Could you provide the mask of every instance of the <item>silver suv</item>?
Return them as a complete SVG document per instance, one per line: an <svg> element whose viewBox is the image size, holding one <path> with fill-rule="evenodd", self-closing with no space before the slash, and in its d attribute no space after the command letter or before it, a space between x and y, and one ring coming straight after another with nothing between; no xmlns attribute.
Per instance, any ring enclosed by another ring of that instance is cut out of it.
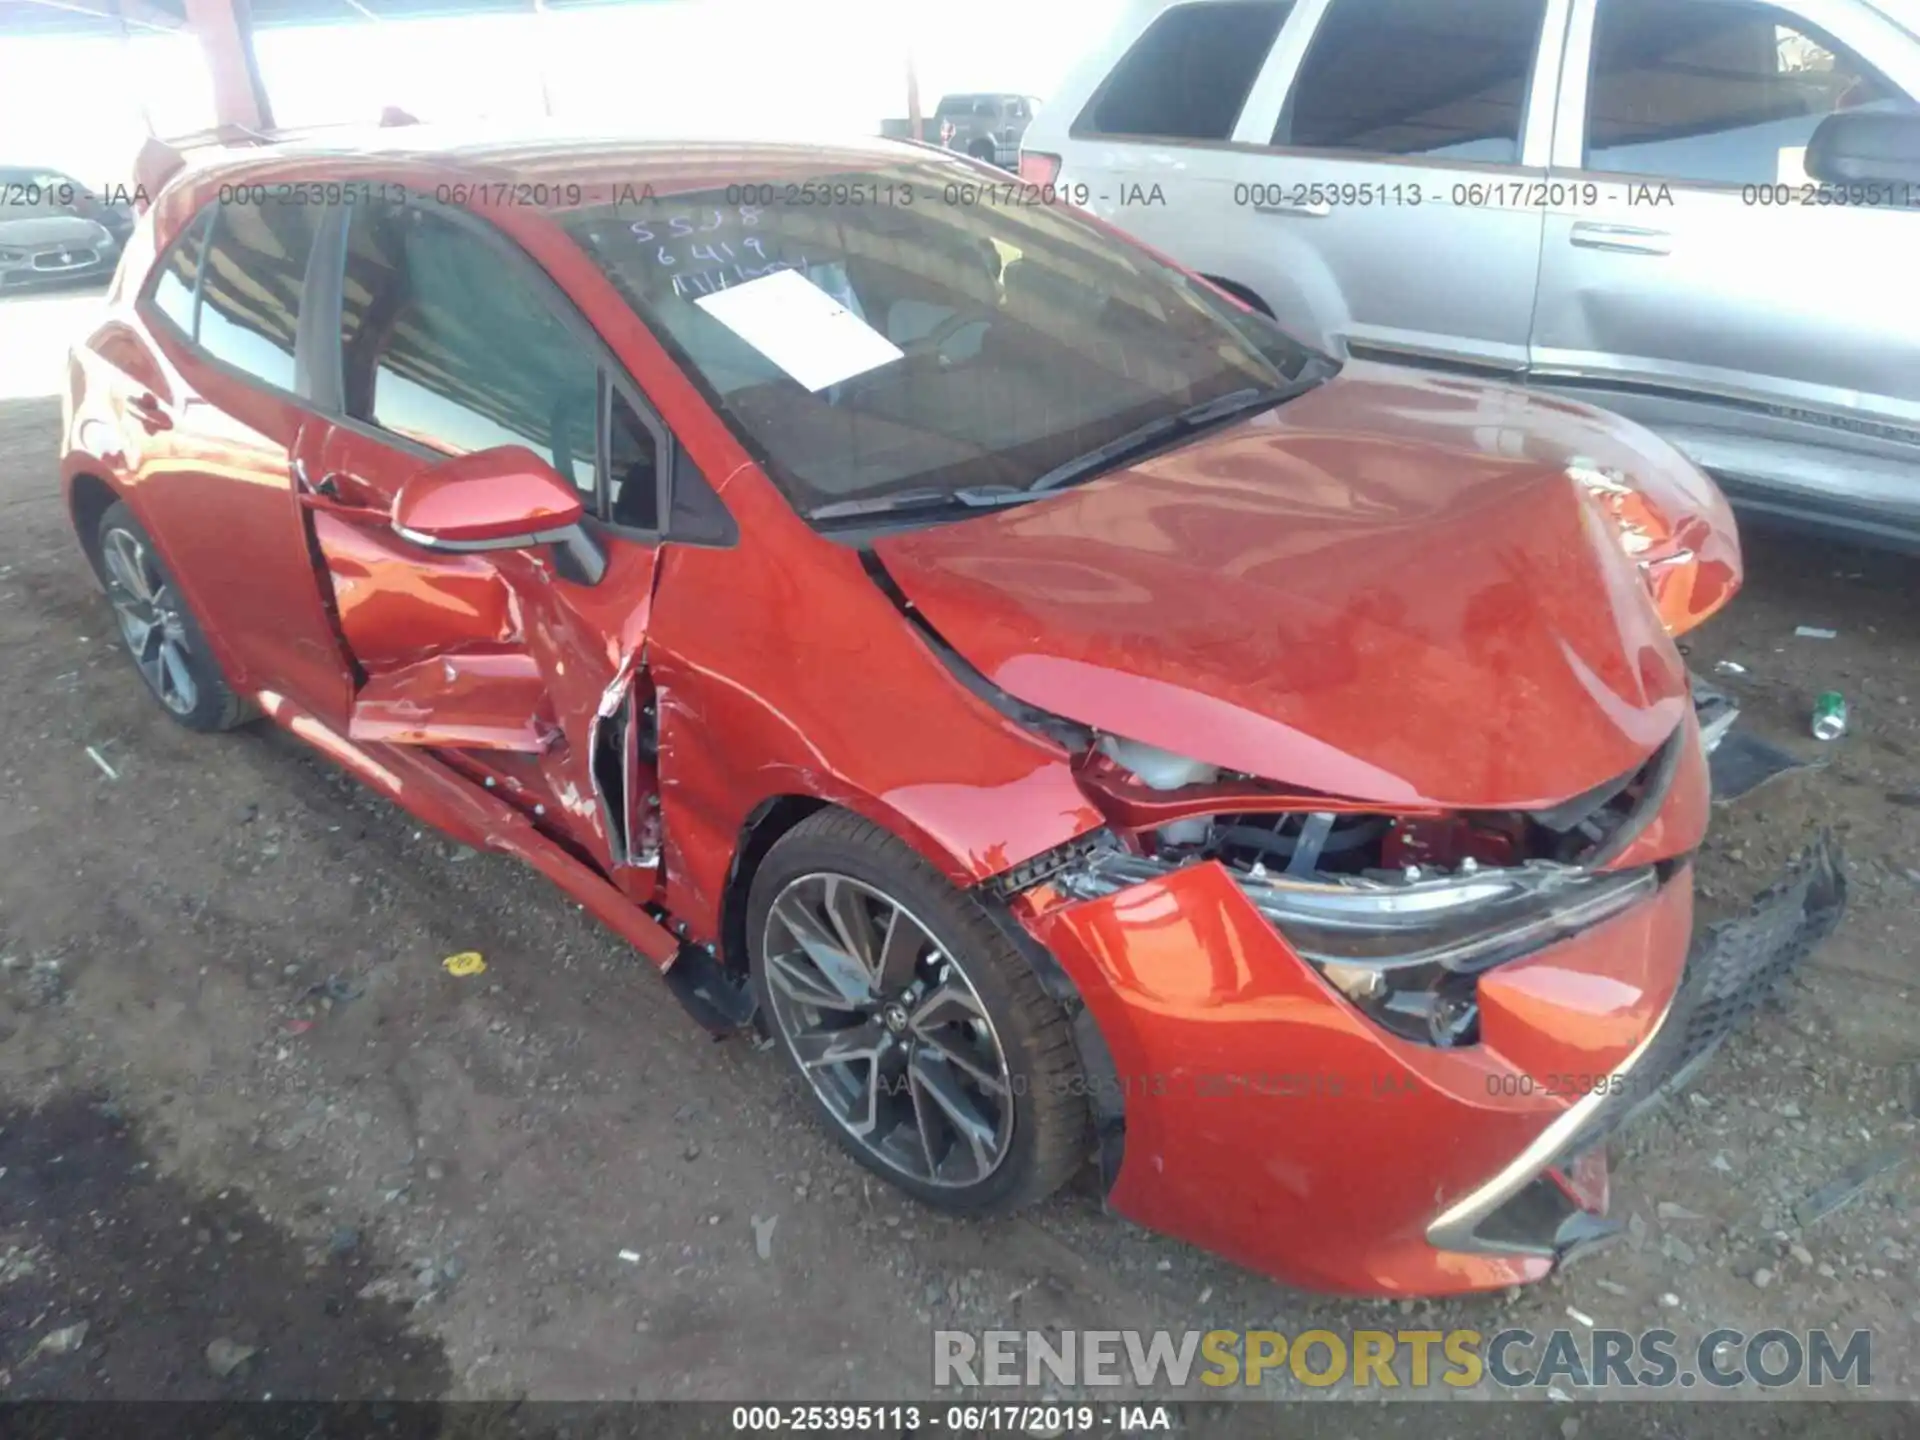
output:
<svg viewBox="0 0 1920 1440"><path fill-rule="evenodd" d="M1161 0L1130 10L1098 53L1086 56L1025 135L1022 176L1047 181L1335 353L1496 375L1603 405L1653 427L1717 477L1743 507L1877 542L1920 545L1920 0Z"/></svg>

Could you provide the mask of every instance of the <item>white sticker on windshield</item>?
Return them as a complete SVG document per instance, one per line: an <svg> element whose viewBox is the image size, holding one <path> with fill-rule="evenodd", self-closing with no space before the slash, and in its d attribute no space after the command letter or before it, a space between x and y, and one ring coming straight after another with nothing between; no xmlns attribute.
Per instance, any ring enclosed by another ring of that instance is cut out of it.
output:
<svg viewBox="0 0 1920 1440"><path fill-rule="evenodd" d="M878 331L794 270L784 270L696 299L696 303L812 393L903 357L903 352Z"/></svg>

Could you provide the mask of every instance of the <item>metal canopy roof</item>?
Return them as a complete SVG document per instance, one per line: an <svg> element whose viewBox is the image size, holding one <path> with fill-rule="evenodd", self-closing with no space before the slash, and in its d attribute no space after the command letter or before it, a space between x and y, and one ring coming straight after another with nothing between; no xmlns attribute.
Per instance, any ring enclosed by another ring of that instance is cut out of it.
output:
<svg viewBox="0 0 1920 1440"><path fill-rule="evenodd" d="M48 36L61 34L78 35L110 35L118 33L119 24L114 15L114 0L32 0L0 0L0 35ZM184 25L180 0L126 0L124 8L129 30L177 29Z"/></svg>
<svg viewBox="0 0 1920 1440"><path fill-rule="evenodd" d="M50 36L63 34L112 36L119 32L116 4L134 33L185 29L184 0L0 0L0 35ZM252 24L257 28L482 14L527 13L534 9L533 0L251 0ZM617 4L648 3L644 0L543 0L548 9L570 9Z"/></svg>

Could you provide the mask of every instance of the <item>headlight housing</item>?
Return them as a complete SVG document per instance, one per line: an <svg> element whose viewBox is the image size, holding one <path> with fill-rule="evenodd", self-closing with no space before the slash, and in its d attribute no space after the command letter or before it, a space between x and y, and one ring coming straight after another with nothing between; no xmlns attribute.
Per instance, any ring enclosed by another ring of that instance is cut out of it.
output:
<svg viewBox="0 0 1920 1440"><path fill-rule="evenodd" d="M1690 474L1710 501L1700 511L1685 508L1686 497L1667 490L1662 498L1631 482L1622 470L1579 456L1569 462L1565 471L1610 523L1625 554L1638 567L1665 627L1676 637L1697 627L1723 607L1739 589L1741 575L1737 545L1732 541L1731 522L1710 478L1674 450L1671 473Z"/></svg>
<svg viewBox="0 0 1920 1440"><path fill-rule="evenodd" d="M1652 866L1621 873L1598 873L1544 862L1487 872L1469 864L1461 873L1431 878L1343 877L1336 881L1227 869L1243 893L1298 954L1353 1003L1389 1030L1408 1039L1442 1047L1470 1043L1478 1037L1474 977L1490 968L1588 928L1651 895L1660 883ZM1179 867L1165 860L1114 850L1058 877L1063 889L1078 898L1093 898L1166 876Z"/></svg>
<svg viewBox="0 0 1920 1440"><path fill-rule="evenodd" d="M18 262L27 259L26 252L19 250L0 246L0 262Z"/></svg>
<svg viewBox="0 0 1920 1440"><path fill-rule="evenodd" d="M1652 866L1621 872L1606 870L1658 811L1691 732L1682 725L1637 769L1553 807L1525 812L1393 812L1365 804L1293 792L1140 742L1103 734L1080 764L1080 782L1106 813L1122 845L1098 853L1057 877L1065 892L1094 899L1204 861L1218 863L1296 952L1346 998L1396 1035L1440 1047L1478 1040L1477 975L1590 927L1656 892L1661 876Z"/></svg>
<svg viewBox="0 0 1920 1440"><path fill-rule="evenodd" d="M1472 1044L1479 1038L1476 975L1599 923L1660 889L1653 867L1614 873L1602 867L1631 843L1662 802L1689 731L1682 725L1635 771L1546 810L1403 815L1292 792L1130 739L1102 734L1081 768L1081 780L1126 842L1057 877L1069 895L1090 900L1212 859L1294 949L1333 987L1392 1033L1423 1044Z"/></svg>

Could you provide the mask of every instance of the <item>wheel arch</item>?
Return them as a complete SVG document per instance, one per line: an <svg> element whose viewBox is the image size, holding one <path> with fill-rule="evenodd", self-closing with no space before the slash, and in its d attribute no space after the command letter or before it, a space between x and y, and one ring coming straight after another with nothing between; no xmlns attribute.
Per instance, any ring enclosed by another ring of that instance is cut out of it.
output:
<svg viewBox="0 0 1920 1440"><path fill-rule="evenodd" d="M743 977L748 971L746 920L751 884L762 861L779 839L811 815L834 806L822 796L805 794L783 794L765 799L750 812L740 830L722 896L720 923L720 956L726 971Z"/></svg>
<svg viewBox="0 0 1920 1440"><path fill-rule="evenodd" d="M69 516L82 550L97 578L104 580L104 570L98 546L98 533L101 520L110 508L125 498L107 479L90 471L79 471L72 478L66 491Z"/></svg>

